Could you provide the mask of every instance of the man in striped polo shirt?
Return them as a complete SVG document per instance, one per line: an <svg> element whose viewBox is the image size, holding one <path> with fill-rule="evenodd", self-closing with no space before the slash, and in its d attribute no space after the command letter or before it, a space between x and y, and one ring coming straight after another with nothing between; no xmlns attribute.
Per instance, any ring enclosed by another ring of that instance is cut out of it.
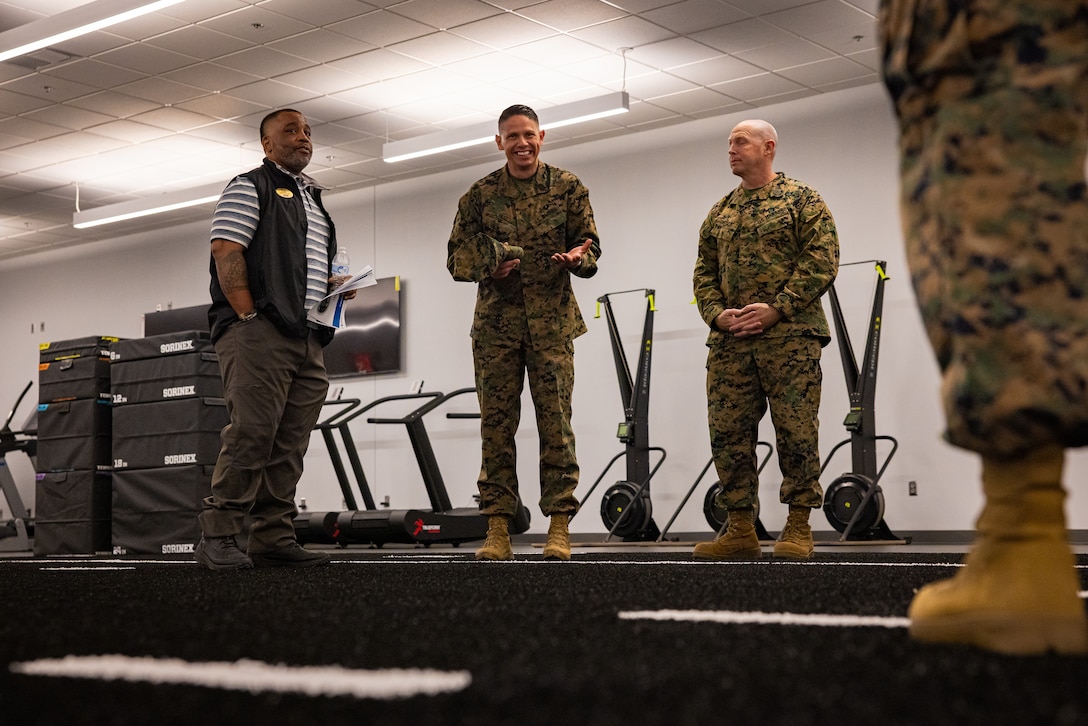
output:
<svg viewBox="0 0 1088 726"><path fill-rule="evenodd" d="M330 275L330 263L336 251L335 228L321 201L321 187L302 171L312 158L311 129L303 114L288 108L269 113L260 124L260 135L265 158L261 166L230 181L215 209L211 234L210 330L219 361L230 422L222 431L222 446L199 520L203 535L195 550L195 560L214 570L248 569L258 565L300 567L328 564L328 555L303 549L294 535L295 494L311 432L318 419L329 386L322 352L335 331L307 321L307 311L347 278ZM236 537L243 533L247 513L251 519L246 553L239 548Z"/></svg>

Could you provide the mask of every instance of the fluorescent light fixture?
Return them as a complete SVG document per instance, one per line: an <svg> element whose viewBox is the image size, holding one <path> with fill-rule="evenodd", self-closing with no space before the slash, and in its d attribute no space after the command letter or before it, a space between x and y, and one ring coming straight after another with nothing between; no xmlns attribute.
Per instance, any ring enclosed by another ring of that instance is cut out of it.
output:
<svg viewBox="0 0 1088 726"><path fill-rule="evenodd" d="M128 201L73 213L73 228L83 229L185 208L218 200L226 184L221 182L162 195L153 198Z"/></svg>
<svg viewBox="0 0 1088 726"><path fill-rule="evenodd" d="M84 35L179 3L185 0L97 0L81 6L0 33L0 62L4 61Z"/></svg>
<svg viewBox="0 0 1088 726"><path fill-rule="evenodd" d="M492 121L383 144L383 161L392 163L481 144L493 141L497 132L496 122ZM538 110L541 130L546 130L629 112L629 93L622 91L602 96Z"/></svg>

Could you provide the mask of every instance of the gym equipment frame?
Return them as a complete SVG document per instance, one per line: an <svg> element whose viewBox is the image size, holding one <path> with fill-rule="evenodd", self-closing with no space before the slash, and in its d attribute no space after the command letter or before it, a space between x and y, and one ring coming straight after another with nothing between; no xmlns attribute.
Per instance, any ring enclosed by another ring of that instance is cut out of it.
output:
<svg viewBox="0 0 1088 726"><path fill-rule="evenodd" d="M823 509L830 523L841 534L840 541L854 540L898 540L884 521L884 497L879 482L899 446L894 436L877 436L874 413L878 357L885 283L889 278L886 273L886 262L882 260L868 260L840 266L874 263L877 276L867 337L861 369L856 359L834 283L828 291L850 402L850 409L843 423L850 434L849 438L837 444L826 457L820 471L821 475L837 452L847 444L851 445L852 469L836 479L826 488ZM878 469L876 445L877 440L892 441L892 448Z"/></svg>
<svg viewBox="0 0 1088 726"><path fill-rule="evenodd" d="M18 397L0 432L0 489L5 499L12 518L8 520L0 521L0 552L33 552L30 542L34 526L32 518L19 493L18 488L6 460L7 455L15 451L23 451L34 463L36 454L37 442L36 432L27 431L13 432L10 425L16 411L33 384L31 380Z"/></svg>
<svg viewBox="0 0 1088 726"><path fill-rule="evenodd" d="M463 388L450 393L426 392L385 396L363 406L359 399L339 399L327 401L327 405L341 404L345 407L318 423L317 427L322 433L348 510L340 512L302 512L294 521L300 541L335 543L345 546L351 544L370 544L378 546L389 542L429 546L438 543L458 545L463 542L481 540L486 537L488 518L480 514L478 507L453 508L423 420L424 416L458 395L474 392L475 388ZM424 402L401 418L367 418L369 424L405 424L431 506L430 510L418 508L396 510L377 506L365 476L350 429L350 422L386 402L422 398ZM339 433L366 509L359 509L333 432ZM529 512L523 506L511 523L511 532L518 535L529 528Z"/></svg>
<svg viewBox="0 0 1088 726"><path fill-rule="evenodd" d="M615 535L629 542L658 540L660 532L652 517L652 505L650 497L650 482L668 454L663 448L649 446L648 414L655 294L654 289L636 289L606 294L597 299L597 318L603 305L610 338L625 416L617 431L617 437L625 444L625 450L613 457L584 496L586 501L620 456L626 459L626 480L618 481L605 492L601 502L601 516L609 531L605 543ZM632 375L620 337L611 302L611 297L633 292L643 292L647 301L636 378ZM650 469L650 451L660 452L660 460Z"/></svg>

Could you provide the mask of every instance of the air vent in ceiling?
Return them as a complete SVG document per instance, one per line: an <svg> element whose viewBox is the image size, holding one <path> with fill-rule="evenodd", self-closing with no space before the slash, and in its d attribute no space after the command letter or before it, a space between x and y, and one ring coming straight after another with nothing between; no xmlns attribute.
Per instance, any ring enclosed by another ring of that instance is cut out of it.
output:
<svg viewBox="0 0 1088 726"><path fill-rule="evenodd" d="M49 48L43 48L11 59L6 62L35 70L69 60L75 56Z"/></svg>

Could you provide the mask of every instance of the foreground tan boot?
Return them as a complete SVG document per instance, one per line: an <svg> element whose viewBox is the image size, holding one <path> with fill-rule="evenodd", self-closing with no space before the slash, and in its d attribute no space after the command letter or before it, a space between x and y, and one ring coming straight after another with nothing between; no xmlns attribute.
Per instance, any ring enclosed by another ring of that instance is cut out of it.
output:
<svg viewBox="0 0 1088 726"><path fill-rule="evenodd" d="M983 460L983 489L987 500L977 522L978 538L963 567L953 578L926 586L916 595L909 609L911 635L919 641L966 644L1001 653L1022 655L1041 654L1050 650L1070 654L1088 653L1088 617L1078 594L1079 580L1065 530L1064 505L1065 492L1060 484L1064 451L1054 446L1021 459L1006 461Z"/></svg>
<svg viewBox="0 0 1088 726"><path fill-rule="evenodd" d="M694 560L758 560L762 554L755 528L755 509L729 510L727 528L725 533L712 542L698 543L693 550Z"/></svg>
<svg viewBox="0 0 1088 726"><path fill-rule="evenodd" d="M811 528L809 524L810 508L790 505L786 523L779 537L774 546L773 557L779 559L806 561L812 558L814 548Z"/></svg>
<svg viewBox="0 0 1088 726"><path fill-rule="evenodd" d="M488 528L484 545L475 552L475 560L513 560L513 555L508 528L508 518L501 515L493 515L488 517Z"/></svg>
<svg viewBox="0 0 1088 726"><path fill-rule="evenodd" d="M556 560L571 560L568 525L570 515L564 514L551 515L547 541L543 551L543 559Z"/></svg>

